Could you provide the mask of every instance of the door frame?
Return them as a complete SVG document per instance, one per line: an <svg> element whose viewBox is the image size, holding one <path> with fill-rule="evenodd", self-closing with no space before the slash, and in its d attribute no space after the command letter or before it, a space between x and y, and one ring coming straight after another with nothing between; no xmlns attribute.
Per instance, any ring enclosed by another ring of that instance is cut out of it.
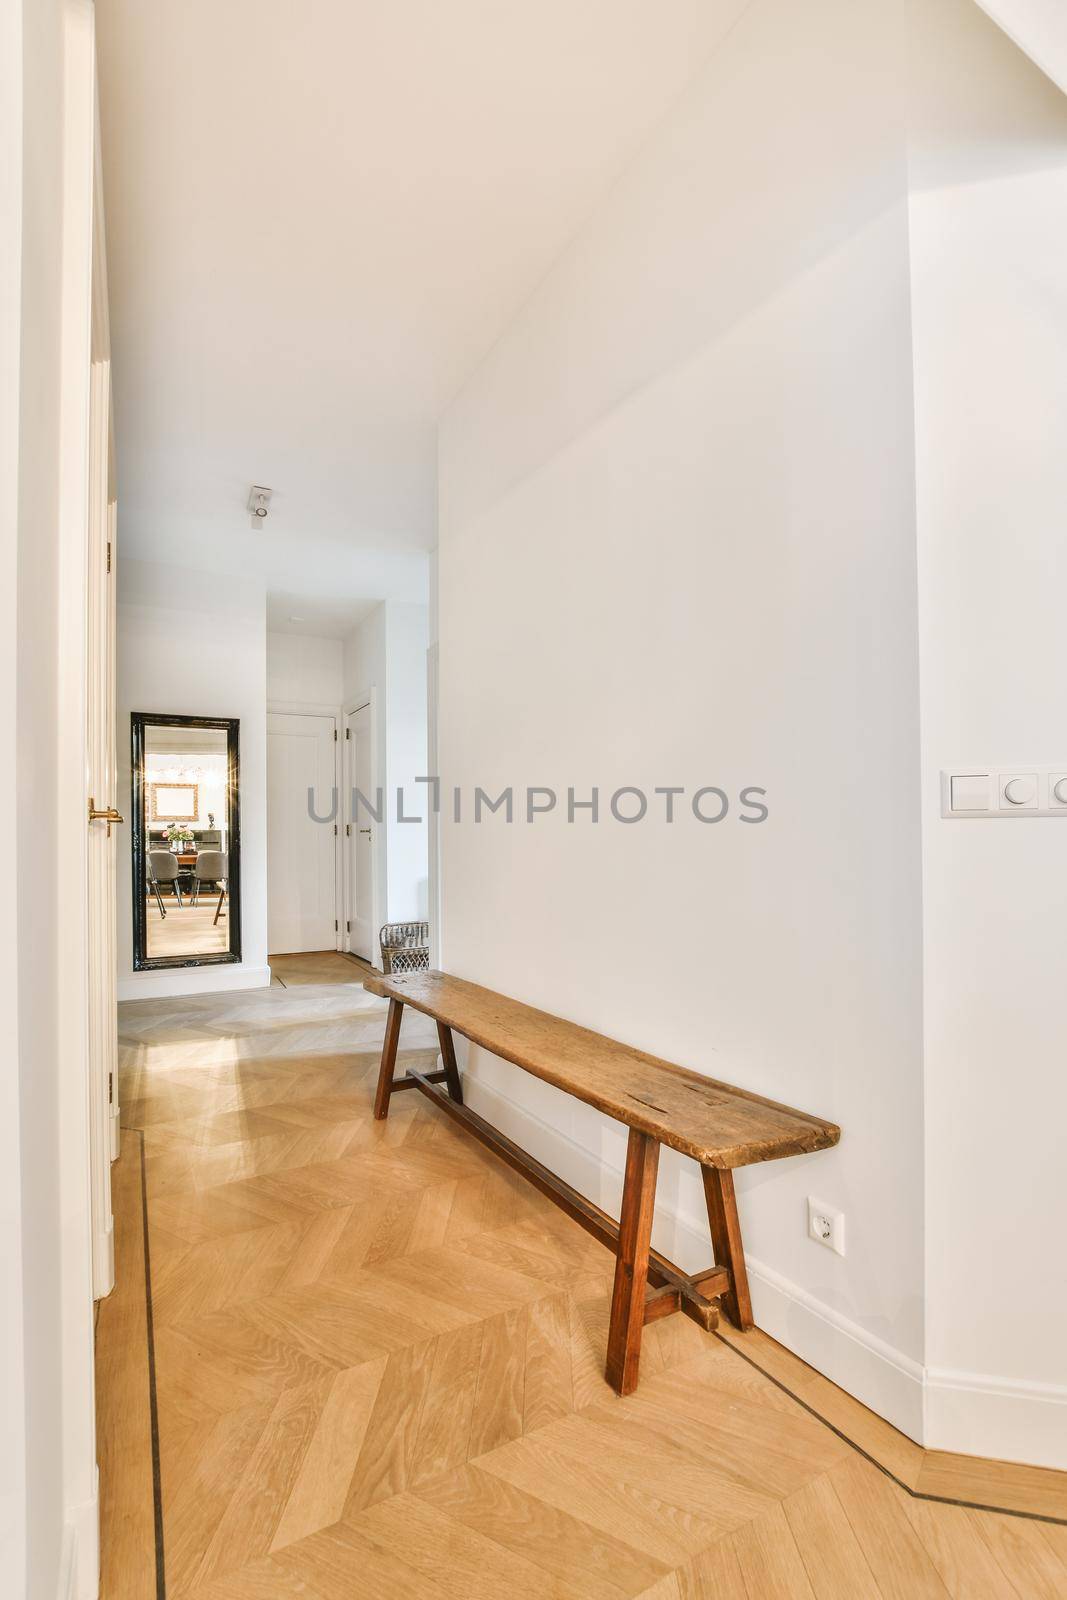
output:
<svg viewBox="0 0 1067 1600"><path fill-rule="evenodd" d="M344 919L343 857L342 842L343 795L340 786L341 766L338 755L340 740L341 712L336 704L268 699L266 707L267 716L276 715L320 716L332 720L334 733L334 770L333 785L338 795L338 809L334 824L335 934L334 949L341 952L344 948L342 926ZM269 929L270 878L268 870L267 891L267 912ZM267 822L269 839L269 815Z"/></svg>
<svg viewBox="0 0 1067 1600"><path fill-rule="evenodd" d="M93 1110L101 1104L101 1084L93 1082L89 1043L88 744L87 697L90 473L90 392L94 354L94 298L100 309L103 219L96 84L95 17L92 0L63 0L63 149L58 530L55 770L57 900L49 909L56 926L56 962L62 974L55 1017L56 1125L55 1155L63 1245L56 1311L61 1344L60 1421L64 1522L60 1580L77 1596L96 1594L99 1566L99 1537L94 1368L94 1253L101 1258L94 1232L99 1196L110 1189L110 1138L99 1142L92 1132Z"/></svg>
<svg viewBox="0 0 1067 1600"><path fill-rule="evenodd" d="M427 860L428 868L428 914L430 938L430 966L437 969L444 969L441 889L442 853L441 805L430 808L428 816ZM439 712L439 644L435 641L428 646L426 659L427 681L427 740L428 772L437 777L440 789Z"/></svg>
<svg viewBox="0 0 1067 1600"><path fill-rule="evenodd" d="M378 701L376 688L372 686L367 692L345 703L342 708L342 724L344 728L343 781L342 815L346 822L342 833L344 938L341 948L352 956L350 924L355 907L351 887L354 859L354 840L349 831L350 823L347 809L353 785L353 759L350 745L348 719L359 711L369 707L371 752L371 787L374 791L383 782L380 775ZM371 865L371 920L372 928L370 965L381 971L377 936L383 921L385 852L388 822L388 798L383 786L383 816L372 842Z"/></svg>

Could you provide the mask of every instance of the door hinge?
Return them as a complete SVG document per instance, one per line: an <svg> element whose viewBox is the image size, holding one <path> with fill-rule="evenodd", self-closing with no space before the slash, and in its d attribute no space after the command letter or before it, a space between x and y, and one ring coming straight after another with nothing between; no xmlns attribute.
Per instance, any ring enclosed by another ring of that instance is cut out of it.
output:
<svg viewBox="0 0 1067 1600"><path fill-rule="evenodd" d="M334 742L338 742L338 732L335 726L333 733Z"/></svg>
<svg viewBox="0 0 1067 1600"><path fill-rule="evenodd" d="M346 823L346 836L351 837L351 825L348 823Z"/></svg>
<svg viewBox="0 0 1067 1600"><path fill-rule="evenodd" d="M346 740L349 740L351 737L351 729L346 727L345 734Z"/></svg>
<svg viewBox="0 0 1067 1600"><path fill-rule="evenodd" d="M346 923L346 932L350 934L351 932L351 922L349 919Z"/></svg>
<svg viewBox="0 0 1067 1600"><path fill-rule="evenodd" d="M338 825L335 823L333 826L333 830L335 837L338 835Z"/></svg>
<svg viewBox="0 0 1067 1600"><path fill-rule="evenodd" d="M106 569L109 574L112 568L112 546L110 541L108 541L106 547Z"/></svg>
<svg viewBox="0 0 1067 1600"><path fill-rule="evenodd" d="M338 930L338 922L335 918L335 934Z"/></svg>
<svg viewBox="0 0 1067 1600"><path fill-rule="evenodd" d="M114 1100L113 1089L113 1072L109 1071L108 1078L108 1097L109 1105L113 1104Z"/></svg>

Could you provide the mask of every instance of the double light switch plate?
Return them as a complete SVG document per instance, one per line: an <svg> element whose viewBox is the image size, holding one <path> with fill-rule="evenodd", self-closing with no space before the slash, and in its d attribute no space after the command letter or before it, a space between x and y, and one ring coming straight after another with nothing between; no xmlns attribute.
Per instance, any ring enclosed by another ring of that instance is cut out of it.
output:
<svg viewBox="0 0 1067 1600"><path fill-rule="evenodd" d="M1008 768L976 766L941 772L941 798L942 816L948 818L1044 816L1067 816L1067 762L1058 766L1019 766Z"/></svg>

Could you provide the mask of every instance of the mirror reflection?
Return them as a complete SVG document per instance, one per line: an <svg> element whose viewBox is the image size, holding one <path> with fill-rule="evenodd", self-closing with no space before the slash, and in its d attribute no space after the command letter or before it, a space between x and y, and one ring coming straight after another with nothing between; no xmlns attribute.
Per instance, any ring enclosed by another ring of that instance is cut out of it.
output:
<svg viewBox="0 0 1067 1600"><path fill-rule="evenodd" d="M240 960L238 917L235 913L237 864L237 720L150 716L138 714L133 720L135 849L134 872L135 965L139 968Z"/></svg>

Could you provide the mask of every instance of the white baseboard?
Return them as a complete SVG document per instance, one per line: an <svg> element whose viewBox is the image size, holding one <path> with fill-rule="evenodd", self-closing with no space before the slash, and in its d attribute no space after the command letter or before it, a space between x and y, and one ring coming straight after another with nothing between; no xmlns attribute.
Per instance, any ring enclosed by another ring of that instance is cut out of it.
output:
<svg viewBox="0 0 1067 1600"><path fill-rule="evenodd" d="M119 979L117 987L117 999L121 1001L174 996L197 995L218 992L260 988L271 984L270 966L250 967L239 964L219 964L200 967L158 969Z"/></svg>
<svg viewBox="0 0 1067 1600"><path fill-rule="evenodd" d="M1067 1386L1046 1385L942 1369L928 1369L926 1376L926 1430L924 1443L931 1448L1067 1471Z"/></svg>
<svg viewBox="0 0 1067 1600"><path fill-rule="evenodd" d="M746 1254L756 1326L919 1444L923 1442L924 1372L921 1364L877 1338L866 1329L809 1294L805 1289Z"/></svg>
<svg viewBox="0 0 1067 1600"><path fill-rule="evenodd" d="M1032 1384L980 1375L928 1369L759 1260L746 1255L756 1324L804 1361L918 1443L929 1448L1067 1470L1067 1387ZM594 1202L617 1215L623 1171L522 1107L478 1072L464 1074L464 1096L468 1104ZM708 1238L693 1220L675 1211L662 1197L657 1204L655 1242L664 1253L683 1264L707 1256Z"/></svg>
<svg viewBox="0 0 1067 1600"><path fill-rule="evenodd" d="M97 1600L99 1593L99 1498L97 1473L94 1483L94 1493L92 1499L68 1510L63 1531L57 1593L57 1600Z"/></svg>
<svg viewBox="0 0 1067 1600"><path fill-rule="evenodd" d="M106 1230L99 1230L94 1236L92 1258L93 1280L93 1298L98 1300L110 1294L115 1285L115 1244L114 1217L110 1216Z"/></svg>
<svg viewBox="0 0 1067 1600"><path fill-rule="evenodd" d="M76 1545L74 1529L69 1524L64 1527L62 1536L56 1594L56 1600L74 1600L76 1575Z"/></svg>

